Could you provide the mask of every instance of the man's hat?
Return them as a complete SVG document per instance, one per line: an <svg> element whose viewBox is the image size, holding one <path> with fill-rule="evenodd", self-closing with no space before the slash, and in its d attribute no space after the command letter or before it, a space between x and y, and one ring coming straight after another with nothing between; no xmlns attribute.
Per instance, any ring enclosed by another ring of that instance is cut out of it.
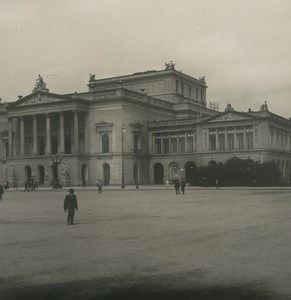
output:
<svg viewBox="0 0 291 300"><path fill-rule="evenodd" d="M70 188L69 191L69 193L74 193L74 189L72 188Z"/></svg>

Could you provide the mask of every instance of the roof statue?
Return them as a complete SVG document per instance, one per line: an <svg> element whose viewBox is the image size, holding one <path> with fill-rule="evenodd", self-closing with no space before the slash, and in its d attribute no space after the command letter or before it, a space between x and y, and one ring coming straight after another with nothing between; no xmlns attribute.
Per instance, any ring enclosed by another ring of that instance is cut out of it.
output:
<svg viewBox="0 0 291 300"><path fill-rule="evenodd" d="M164 69L167 70L175 70L175 65L171 60L170 63L165 63L166 68Z"/></svg>
<svg viewBox="0 0 291 300"><path fill-rule="evenodd" d="M260 111L268 111L268 108L267 101L264 101L264 104L261 105Z"/></svg>
<svg viewBox="0 0 291 300"><path fill-rule="evenodd" d="M199 80L205 83L205 76L201 76L203 77L199 77Z"/></svg>
<svg viewBox="0 0 291 300"><path fill-rule="evenodd" d="M234 108L230 105L232 104L228 103L226 109L225 107L225 111L234 111Z"/></svg>
<svg viewBox="0 0 291 300"><path fill-rule="evenodd" d="M34 81L36 81L34 89L33 88L32 92L40 91L43 91L47 92L50 90L46 88L46 84L43 79L41 75L38 75L38 78Z"/></svg>
<svg viewBox="0 0 291 300"><path fill-rule="evenodd" d="M89 77L90 75L89 81L92 82L90 81L95 81L95 74L91 74L90 72L90 74Z"/></svg>

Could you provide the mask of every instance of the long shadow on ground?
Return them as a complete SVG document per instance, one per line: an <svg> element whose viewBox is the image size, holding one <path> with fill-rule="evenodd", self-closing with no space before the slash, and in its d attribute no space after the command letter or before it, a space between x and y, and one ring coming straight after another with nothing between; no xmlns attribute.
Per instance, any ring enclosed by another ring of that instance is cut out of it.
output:
<svg viewBox="0 0 291 300"><path fill-rule="evenodd" d="M118 300L124 299L129 300L196 300L244 300L248 299L253 300L284 300L291 299L291 296L275 294L271 291L249 285L235 286L195 286L185 289L171 289L171 282L168 282L168 285L151 283L143 284L141 280L137 283L130 285L125 278L119 280L106 278L87 281L76 281L68 283L24 286L16 285L18 283L5 280L0 280L1 287L0 294L0 300Z"/></svg>

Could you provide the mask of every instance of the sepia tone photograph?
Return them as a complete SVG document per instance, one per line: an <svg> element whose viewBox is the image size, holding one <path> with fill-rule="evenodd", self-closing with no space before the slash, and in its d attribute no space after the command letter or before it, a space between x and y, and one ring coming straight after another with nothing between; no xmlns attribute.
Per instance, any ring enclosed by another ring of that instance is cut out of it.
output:
<svg viewBox="0 0 291 300"><path fill-rule="evenodd" d="M0 279L0 300L291 300L291 111L291 0L60 0L41 1L31 0L0 0Z"/></svg>

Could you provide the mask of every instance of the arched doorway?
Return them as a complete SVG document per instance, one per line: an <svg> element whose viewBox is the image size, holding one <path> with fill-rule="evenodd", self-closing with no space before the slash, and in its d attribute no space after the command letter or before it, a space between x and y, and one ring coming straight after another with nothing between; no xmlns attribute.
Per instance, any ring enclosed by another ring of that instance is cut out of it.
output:
<svg viewBox="0 0 291 300"><path fill-rule="evenodd" d="M185 179L186 183L193 183L193 180L196 168L196 164L194 162L190 161L188 161L185 165Z"/></svg>
<svg viewBox="0 0 291 300"><path fill-rule="evenodd" d="M105 163L103 165L103 181L104 185L109 185L110 181L110 168L109 164Z"/></svg>
<svg viewBox="0 0 291 300"><path fill-rule="evenodd" d="M31 180L32 176L31 178L32 172L31 167L29 166L25 166L25 180L26 182L30 180Z"/></svg>
<svg viewBox="0 0 291 300"><path fill-rule="evenodd" d="M87 183L87 164L82 164L81 169L81 178L82 182L86 181Z"/></svg>
<svg viewBox="0 0 291 300"><path fill-rule="evenodd" d="M164 178L164 168L162 164L160 163L156 163L154 166L154 183L157 184L163 184Z"/></svg>
<svg viewBox="0 0 291 300"><path fill-rule="evenodd" d="M38 176L39 180L38 184L42 185L44 184L45 176L44 166L40 165L38 167Z"/></svg>
<svg viewBox="0 0 291 300"><path fill-rule="evenodd" d="M57 165L53 165L51 166L52 180L52 185L55 181L56 183L58 179L58 167Z"/></svg>
<svg viewBox="0 0 291 300"><path fill-rule="evenodd" d="M172 163L170 166L170 182L172 182L177 179L179 179L179 165L176 163Z"/></svg>

